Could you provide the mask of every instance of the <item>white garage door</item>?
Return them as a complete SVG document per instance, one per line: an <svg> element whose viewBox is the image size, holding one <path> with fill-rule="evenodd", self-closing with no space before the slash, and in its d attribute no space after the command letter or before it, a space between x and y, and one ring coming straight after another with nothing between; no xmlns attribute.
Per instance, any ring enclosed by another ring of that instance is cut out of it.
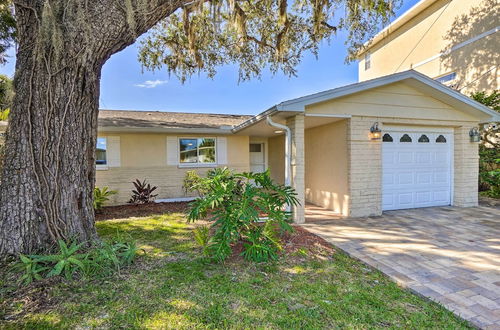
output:
<svg viewBox="0 0 500 330"><path fill-rule="evenodd" d="M382 144L383 164L383 206L383 210L389 210L448 205L451 205L451 188L452 174L451 170L452 150L452 141L453 135L449 132L417 132L407 131L403 130L384 132Z"/></svg>

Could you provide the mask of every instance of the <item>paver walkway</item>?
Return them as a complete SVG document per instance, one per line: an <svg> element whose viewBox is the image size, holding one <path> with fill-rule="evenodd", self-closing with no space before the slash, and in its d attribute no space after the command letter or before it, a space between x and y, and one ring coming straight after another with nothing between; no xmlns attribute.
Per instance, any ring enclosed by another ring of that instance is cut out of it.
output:
<svg viewBox="0 0 500 330"><path fill-rule="evenodd" d="M500 208L488 207L465 208L443 207L393 211L386 212L380 217L356 218L341 219L320 208L309 206L306 211L306 221L304 227L357 258L387 274L401 285L440 303L480 328L489 329L500 329Z"/></svg>

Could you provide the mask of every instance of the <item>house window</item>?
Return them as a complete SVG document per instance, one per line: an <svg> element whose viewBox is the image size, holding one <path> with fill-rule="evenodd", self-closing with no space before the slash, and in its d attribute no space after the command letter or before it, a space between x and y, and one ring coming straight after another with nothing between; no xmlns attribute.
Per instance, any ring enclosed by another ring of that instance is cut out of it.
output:
<svg viewBox="0 0 500 330"><path fill-rule="evenodd" d="M429 138L424 134L423 135L422 134L418 140L419 143L427 143L429 142Z"/></svg>
<svg viewBox="0 0 500 330"><path fill-rule="evenodd" d="M216 162L215 143L215 138L181 138L179 141L180 158L179 156L180 163L189 164L212 164Z"/></svg>
<svg viewBox="0 0 500 330"><path fill-rule="evenodd" d="M369 69L370 69L371 65L371 55L372 54L368 53L366 54L365 55L365 60L364 58L365 64L364 62L365 67L365 71Z"/></svg>
<svg viewBox="0 0 500 330"><path fill-rule="evenodd" d="M382 137L383 142L393 142L393 139L391 135L387 133L385 135L384 133L383 139Z"/></svg>
<svg viewBox="0 0 500 330"><path fill-rule="evenodd" d="M446 85L452 82L456 79L456 72L452 72L452 73L447 74L443 76L436 78L435 80L441 83Z"/></svg>
<svg viewBox="0 0 500 330"><path fill-rule="evenodd" d="M439 135L436 139L436 143L446 143L446 139L443 135Z"/></svg>
<svg viewBox="0 0 500 330"><path fill-rule="evenodd" d="M262 144L251 143L249 146L249 151L252 152L256 152L260 153L262 149Z"/></svg>
<svg viewBox="0 0 500 330"><path fill-rule="evenodd" d="M412 142L412 141L411 137L407 134L405 134L400 138L400 142Z"/></svg>
<svg viewBox="0 0 500 330"><path fill-rule="evenodd" d="M96 152L96 165L107 165L107 157L106 153L107 149L107 139L103 137L98 137L97 139Z"/></svg>

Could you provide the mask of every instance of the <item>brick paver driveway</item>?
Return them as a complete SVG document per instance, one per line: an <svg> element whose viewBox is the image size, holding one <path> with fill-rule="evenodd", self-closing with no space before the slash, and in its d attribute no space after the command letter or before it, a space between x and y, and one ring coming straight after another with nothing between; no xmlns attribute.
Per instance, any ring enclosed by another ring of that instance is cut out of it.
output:
<svg viewBox="0 0 500 330"><path fill-rule="evenodd" d="M326 220L318 215L320 211L309 207L309 217L304 225L310 231L324 238L349 254L380 270L390 276L401 285L438 302L479 327L487 329L500 329L500 208L487 207L467 208L443 207L394 211L386 212L380 217L337 219L333 218Z"/></svg>

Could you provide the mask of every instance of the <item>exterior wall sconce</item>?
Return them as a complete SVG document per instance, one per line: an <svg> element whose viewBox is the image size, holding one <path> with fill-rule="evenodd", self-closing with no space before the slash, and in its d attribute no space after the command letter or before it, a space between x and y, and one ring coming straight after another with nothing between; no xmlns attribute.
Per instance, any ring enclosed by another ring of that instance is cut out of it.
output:
<svg viewBox="0 0 500 330"><path fill-rule="evenodd" d="M378 122L376 122L371 126L370 131L370 139L373 140L380 140L381 138L381 131L378 126L379 125Z"/></svg>
<svg viewBox="0 0 500 330"><path fill-rule="evenodd" d="M470 141L471 142L479 142L480 140L480 135L479 130L475 127L469 131Z"/></svg>

